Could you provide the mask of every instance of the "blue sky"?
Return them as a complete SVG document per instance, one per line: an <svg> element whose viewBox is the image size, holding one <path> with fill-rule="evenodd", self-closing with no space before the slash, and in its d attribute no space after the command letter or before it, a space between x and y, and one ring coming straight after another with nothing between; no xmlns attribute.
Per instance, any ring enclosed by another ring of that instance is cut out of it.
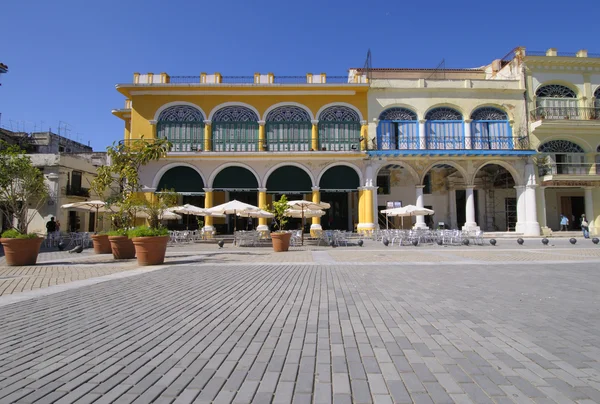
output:
<svg viewBox="0 0 600 404"><path fill-rule="evenodd" d="M1 76L0 99L1 126L9 128L31 130L51 127L56 133L60 122L67 123L70 136L101 150L123 136L123 122L110 114L111 109L123 107L124 99L115 89L115 83L131 82L133 72L166 72L172 75L195 75L203 71L234 75L251 75L255 72L271 72L282 75L302 75L308 72L326 72L331 75L345 74L347 68L362 66L367 50L372 49L374 67L434 67L444 58L448 67L473 67L486 64L520 45L532 50L544 50L552 46L564 51L587 50L600 54L597 23L600 12L600 0L564 1L557 0L492 1L386 1L382 0L256 1L105 0L94 2L82 0L3 0L0 9L0 61L9 66L9 73Z"/></svg>

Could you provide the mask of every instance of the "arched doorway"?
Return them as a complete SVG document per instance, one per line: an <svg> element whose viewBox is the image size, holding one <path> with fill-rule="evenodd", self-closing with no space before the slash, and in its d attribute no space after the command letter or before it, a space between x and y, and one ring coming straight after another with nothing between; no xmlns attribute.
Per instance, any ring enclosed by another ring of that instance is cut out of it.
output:
<svg viewBox="0 0 600 404"><path fill-rule="evenodd" d="M156 188L156 192L173 191L180 195L180 204L189 204L200 207L204 207L205 200L204 195L204 190L205 184L200 174L193 168L186 166L177 166L167 170L160 179ZM198 222L195 216L182 215L181 223L177 223L173 221L169 221L166 226L170 229L175 230L186 228L193 229L198 229Z"/></svg>
<svg viewBox="0 0 600 404"><path fill-rule="evenodd" d="M299 167L290 165L285 165L278 168L271 172L266 180L267 198L267 203L270 204L274 201L279 199L282 195L286 195L288 200L311 200L312 192L312 180L308 173L303 169ZM295 219L289 218L287 226L288 229L297 229L301 227L301 219ZM309 221L305 221L304 226L307 232Z"/></svg>
<svg viewBox="0 0 600 404"><path fill-rule="evenodd" d="M429 110L425 116L426 121L425 130L425 138L426 148L430 150L441 149L465 149L464 126L463 115L455 109L447 107L440 107Z"/></svg>
<svg viewBox="0 0 600 404"><path fill-rule="evenodd" d="M476 203L478 207L478 223L481 229L485 231L515 231L518 220L517 215L517 192L515 188L516 183L512 174L504 167L498 164L488 163L479 168L474 179L477 195L480 199Z"/></svg>
<svg viewBox="0 0 600 404"><path fill-rule="evenodd" d="M202 151L204 147L204 117L201 111L189 105L176 105L167 108L160 113L157 122L157 137L167 139L172 143L172 147L171 151L178 152Z"/></svg>
<svg viewBox="0 0 600 404"><path fill-rule="evenodd" d="M215 206L235 199L258 207L258 194L259 183L254 173L245 167L237 166L229 166L220 170L213 180L212 188L214 193L213 196L213 206ZM232 233L235 226L233 226L235 218L228 216L224 218L215 218L215 222L214 226L219 233ZM238 229L252 228L253 224L252 219L238 218L237 225Z"/></svg>
<svg viewBox="0 0 600 404"><path fill-rule="evenodd" d="M505 149L509 150L513 148L512 130L506 112L494 107L480 107L471 114L471 141L472 149L487 149L492 150Z"/></svg>
<svg viewBox="0 0 600 404"><path fill-rule="evenodd" d="M536 102L537 106L535 115L543 119L577 119L579 115L578 102L577 96L574 90L566 86L558 84L548 84L538 88L536 92Z"/></svg>
<svg viewBox="0 0 600 404"><path fill-rule="evenodd" d="M268 113L266 117L266 139L268 151L309 151L311 148L311 141L312 127L311 118L307 111L300 107L291 105L289 106L282 106L275 108Z"/></svg>
<svg viewBox="0 0 600 404"><path fill-rule="evenodd" d="M467 199L473 198L474 204L473 221L475 221L478 216L480 205L478 201L478 190L467 186L468 184L464 171L456 163L449 161L444 161L430 165L423 174L421 183L424 207L435 211L434 215L424 217L425 224L431 228L436 228L440 226L445 228L460 229L464 226L467 221L467 215L466 211Z"/></svg>
<svg viewBox="0 0 600 404"><path fill-rule="evenodd" d="M385 209L405 206L411 204L415 205L415 188L418 180L413 172L408 169L400 162L395 162L382 166L377 173L377 201L376 206L378 213L378 225L382 228L399 228L410 229L412 226L411 220L407 219L393 218L388 217L380 211Z"/></svg>
<svg viewBox="0 0 600 404"><path fill-rule="evenodd" d="M377 129L377 150L394 150L419 149L419 138L417 114L413 111L406 108L395 107L387 109L380 114Z"/></svg>
<svg viewBox="0 0 600 404"><path fill-rule="evenodd" d="M323 229L336 229L353 231L354 227L358 224L358 194L357 190L360 185L360 179L356 170L348 166L343 165L339 165L328 168L321 176L319 183L321 201L329 203L332 207L326 211L326 215L321 218L321 225Z"/></svg>
<svg viewBox="0 0 600 404"><path fill-rule="evenodd" d="M259 117L252 109L241 105L227 106L216 111L212 117L212 139L213 151L220 152L253 152L259 150L258 143L258 137L259 127L258 123Z"/></svg>
<svg viewBox="0 0 600 404"><path fill-rule="evenodd" d="M319 139L321 150L332 151L348 151L360 149L360 132L361 128L359 115L356 111L349 107L340 105L334 105L323 110L318 117L319 123L318 125Z"/></svg>

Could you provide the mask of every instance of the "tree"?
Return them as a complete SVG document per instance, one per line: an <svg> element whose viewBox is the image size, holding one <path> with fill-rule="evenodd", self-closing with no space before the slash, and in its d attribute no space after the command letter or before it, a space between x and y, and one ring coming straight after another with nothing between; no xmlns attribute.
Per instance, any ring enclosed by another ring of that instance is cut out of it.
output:
<svg viewBox="0 0 600 404"><path fill-rule="evenodd" d="M273 202L272 207L268 211L273 214L274 214L274 218L276 222L276 225L279 231L283 231L284 226L287 224L288 218L285 214L288 209L289 209L288 202L286 195L282 195L278 201Z"/></svg>
<svg viewBox="0 0 600 404"><path fill-rule="evenodd" d="M30 159L18 145L11 145L0 139L0 209L6 219L16 215L17 223L16 229L22 234L26 234L28 226L48 198L49 192L42 173L38 168L34 167Z"/></svg>
<svg viewBox="0 0 600 404"><path fill-rule="evenodd" d="M138 195L142 191L138 173L142 166L166 156L172 144L166 139L156 139L146 140L142 138L127 142L115 143L107 148L107 154L109 165L98 167L97 176L92 182L91 187L99 195L104 195L107 190L111 190L114 196L108 198L107 203L116 211L112 216L114 226L118 229L127 229L134 225L137 211L151 209L152 201L148 201Z"/></svg>

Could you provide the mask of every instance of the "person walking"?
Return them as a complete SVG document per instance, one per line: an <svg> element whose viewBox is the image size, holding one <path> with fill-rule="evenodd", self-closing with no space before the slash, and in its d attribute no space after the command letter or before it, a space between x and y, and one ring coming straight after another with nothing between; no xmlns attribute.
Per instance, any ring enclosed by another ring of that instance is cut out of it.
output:
<svg viewBox="0 0 600 404"><path fill-rule="evenodd" d="M56 232L57 227L56 225L55 218L53 217L51 217L50 221L46 222L47 236L49 239L53 233Z"/></svg>
<svg viewBox="0 0 600 404"><path fill-rule="evenodd" d="M581 230L582 228L584 238L588 239L589 237L589 224L586 219L585 214L582 214L581 219Z"/></svg>
<svg viewBox="0 0 600 404"><path fill-rule="evenodd" d="M568 229L569 220L568 219L564 214L561 214L560 222L561 230L562 231L567 231Z"/></svg>

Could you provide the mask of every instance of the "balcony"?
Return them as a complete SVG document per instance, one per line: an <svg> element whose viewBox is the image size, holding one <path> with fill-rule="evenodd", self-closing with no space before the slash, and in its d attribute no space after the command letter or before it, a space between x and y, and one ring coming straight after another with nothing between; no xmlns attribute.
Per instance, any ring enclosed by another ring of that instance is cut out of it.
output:
<svg viewBox="0 0 600 404"><path fill-rule="evenodd" d="M67 186L65 191L67 196L72 196L88 198L90 197L90 190L89 188L77 187Z"/></svg>
<svg viewBox="0 0 600 404"><path fill-rule="evenodd" d="M591 120L600 121L600 107L574 107L557 106L553 107L538 107L531 112L531 121L548 120L568 120L587 121Z"/></svg>
<svg viewBox="0 0 600 404"><path fill-rule="evenodd" d="M538 165L538 172L540 177L553 176L596 176L600 175L600 165L593 163L549 163L551 164Z"/></svg>

